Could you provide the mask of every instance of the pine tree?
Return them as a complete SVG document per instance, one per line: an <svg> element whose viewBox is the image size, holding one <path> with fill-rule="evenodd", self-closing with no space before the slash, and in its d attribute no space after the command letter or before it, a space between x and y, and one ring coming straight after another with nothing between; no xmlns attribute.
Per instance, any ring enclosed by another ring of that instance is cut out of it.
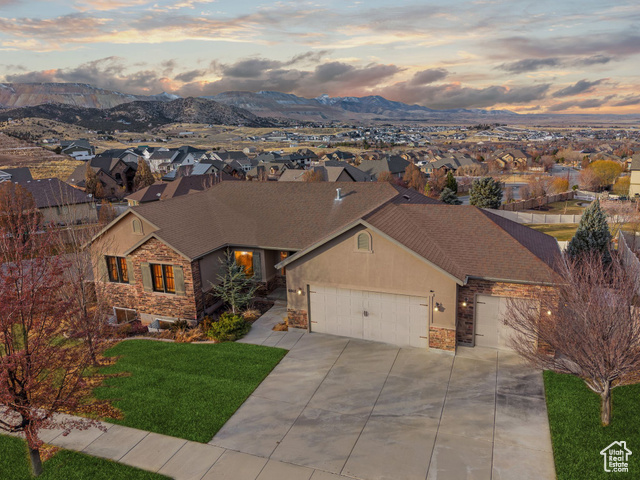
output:
<svg viewBox="0 0 640 480"><path fill-rule="evenodd" d="M499 183L491 177L486 177L479 179L473 181L470 193L470 204L482 208L487 208L496 209L500 207L502 200L502 190Z"/></svg>
<svg viewBox="0 0 640 480"><path fill-rule="evenodd" d="M134 190L136 191L151 185L156 182L155 180L149 166L146 161L141 159L138 163L138 167L136 173L134 177Z"/></svg>
<svg viewBox="0 0 640 480"><path fill-rule="evenodd" d="M610 248L612 238L604 211L602 210L598 199L596 199L584 212L575 235L570 242L567 248L567 254L574 259L585 254L593 253L597 253L601 254L604 262L608 264L611 260L609 248Z"/></svg>
<svg viewBox="0 0 640 480"><path fill-rule="evenodd" d="M458 185L456 180L453 175L453 171L448 171L445 183L445 188L447 188L451 190L454 194L458 194Z"/></svg>
<svg viewBox="0 0 640 480"><path fill-rule="evenodd" d="M459 205L463 203L457 196L454 191L449 188L450 187L445 187L441 193L439 199L443 202L447 204L454 205Z"/></svg>
<svg viewBox="0 0 640 480"><path fill-rule="evenodd" d="M220 258L221 268L222 273L217 276L219 284L211 284L213 296L228 304L233 314L238 313L248 305L253 297L258 286L254 279L249 277L244 267L236 262L232 251L227 251L224 258Z"/></svg>

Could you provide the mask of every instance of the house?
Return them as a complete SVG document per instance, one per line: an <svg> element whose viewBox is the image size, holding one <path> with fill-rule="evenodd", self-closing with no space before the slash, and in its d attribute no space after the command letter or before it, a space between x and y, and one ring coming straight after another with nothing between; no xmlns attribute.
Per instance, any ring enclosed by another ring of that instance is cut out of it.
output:
<svg viewBox="0 0 640 480"><path fill-rule="evenodd" d="M493 156L495 160L501 168L525 168L531 165L531 157L528 155L517 149L512 149L510 150L499 150L495 151Z"/></svg>
<svg viewBox="0 0 640 480"><path fill-rule="evenodd" d="M331 182L358 182L371 181L371 177L366 174L357 168L345 162L333 161L326 161L322 165L314 166L307 170L292 169L284 171L277 181L304 181L306 172L316 171L320 172L324 181Z"/></svg>
<svg viewBox="0 0 640 480"><path fill-rule="evenodd" d="M174 181L170 182L157 182L149 186L139 190L126 197L129 206L135 206L153 201L166 200L179 196L205 190L223 181L238 181L239 179L225 173L209 174L186 176L180 177Z"/></svg>
<svg viewBox="0 0 640 480"><path fill-rule="evenodd" d="M451 171L455 173L460 167L480 164L474 159L468 155L460 154L450 154L450 155L426 164L423 166L424 172L430 175L433 171L442 169L445 172Z"/></svg>
<svg viewBox="0 0 640 480"><path fill-rule="evenodd" d="M289 326L320 332L417 347L455 351L457 344L503 347L510 331L498 319L508 297L528 298L534 307L541 289L553 288L555 262L560 252L554 238L472 206L450 206L388 182L355 182L346 184L287 182L223 182L210 189L160 202L153 202L126 210L93 240L93 249L104 256L95 271L96 289L112 304L116 318L136 316L146 325L158 319L172 321L178 318L196 322L216 303L210 292L220 270L220 260L228 250L245 270L267 288L286 284Z"/></svg>
<svg viewBox="0 0 640 480"><path fill-rule="evenodd" d="M104 153L97 156L76 168L67 180L69 184L83 190L86 184L86 176L88 167L93 169L98 179L102 184L105 198L117 198L132 191L134 179L138 164L137 160L141 156L132 155L125 151L119 156L113 157L111 153L105 155Z"/></svg>
<svg viewBox="0 0 640 480"><path fill-rule="evenodd" d="M631 197L640 196L640 154L636 154L632 156L630 166L630 179L629 196Z"/></svg>
<svg viewBox="0 0 640 480"><path fill-rule="evenodd" d="M411 163L398 155L389 155L378 159L364 160L357 166L361 171L375 179L377 179L378 175L383 172L388 172L395 177L400 178L404 174L406 167Z"/></svg>
<svg viewBox="0 0 640 480"><path fill-rule="evenodd" d="M97 223L98 219L95 201L92 197L62 181L57 178L46 178L48 179L31 180L16 182L30 192L45 224L68 225L86 223Z"/></svg>
<svg viewBox="0 0 640 480"><path fill-rule="evenodd" d="M12 181L18 183L26 182L33 180L31 173L28 167L18 167L16 168L4 168L0 169L0 182L8 181Z"/></svg>
<svg viewBox="0 0 640 480"><path fill-rule="evenodd" d="M61 153L72 157L77 160L89 160L95 157L95 147L93 147L87 139L80 139L78 140L69 140L60 142Z"/></svg>

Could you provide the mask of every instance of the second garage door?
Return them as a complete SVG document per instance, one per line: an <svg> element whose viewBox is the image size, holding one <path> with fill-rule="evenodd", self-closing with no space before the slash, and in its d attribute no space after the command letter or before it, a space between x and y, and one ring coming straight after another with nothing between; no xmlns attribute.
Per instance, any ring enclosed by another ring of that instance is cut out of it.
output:
<svg viewBox="0 0 640 480"><path fill-rule="evenodd" d="M428 318L429 310L427 298L393 294L314 286L310 286L310 309L311 331L389 343L401 346L410 346L424 348L428 347Z"/></svg>
<svg viewBox="0 0 640 480"><path fill-rule="evenodd" d="M503 317L507 307L508 298L502 297L484 295L478 295L476 298L475 321L475 346L481 346L502 349L510 349L509 341L512 334L512 329L504 323ZM534 301L529 301L531 308L539 309L539 303Z"/></svg>

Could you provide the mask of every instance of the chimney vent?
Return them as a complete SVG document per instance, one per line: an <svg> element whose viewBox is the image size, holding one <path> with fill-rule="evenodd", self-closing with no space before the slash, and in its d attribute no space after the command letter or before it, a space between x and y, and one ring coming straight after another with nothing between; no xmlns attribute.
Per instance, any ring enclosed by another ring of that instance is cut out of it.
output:
<svg viewBox="0 0 640 480"><path fill-rule="evenodd" d="M342 199L341 194L341 188L336 188L336 200L338 200L338 201Z"/></svg>

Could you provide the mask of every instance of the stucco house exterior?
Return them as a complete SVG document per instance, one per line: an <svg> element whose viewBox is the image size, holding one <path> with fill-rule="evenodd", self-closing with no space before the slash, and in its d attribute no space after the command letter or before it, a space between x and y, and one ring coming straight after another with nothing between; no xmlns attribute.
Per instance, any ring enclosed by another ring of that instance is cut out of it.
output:
<svg viewBox="0 0 640 480"><path fill-rule="evenodd" d="M636 195L640 195L640 154L634 154L631 160L630 167L630 178L629 197L635 197Z"/></svg>
<svg viewBox="0 0 640 480"><path fill-rule="evenodd" d="M560 252L555 239L472 206L449 206L409 190L386 183L222 182L209 190L129 209L109 225L94 239L93 246L104 259L95 273L98 291L109 296L116 318L138 318L144 323L181 318L196 322L216 301L208 294L221 266L219 260L228 249L255 279L268 286L286 285L288 321L291 327L409 346L455 351L457 344L503 347L508 333L497 317L509 297L528 298L534 303L541 290L551 288L555 278L553 266Z"/></svg>

